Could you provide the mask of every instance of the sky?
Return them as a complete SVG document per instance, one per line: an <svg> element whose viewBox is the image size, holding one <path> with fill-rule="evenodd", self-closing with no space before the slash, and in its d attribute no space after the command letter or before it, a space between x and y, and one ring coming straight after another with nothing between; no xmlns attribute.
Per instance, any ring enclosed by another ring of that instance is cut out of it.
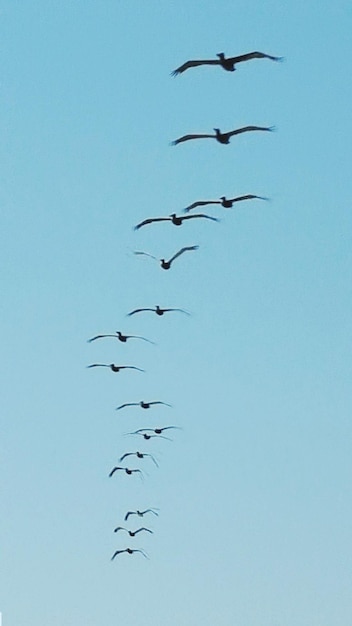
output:
<svg viewBox="0 0 352 626"><path fill-rule="evenodd" d="M346 1L187 1L3 0L0 5L1 51L0 106L1 305L1 424L0 609L3 626L94 626L110 624L168 626L350 626L352 569L351 277L352 183L350 172L352 124L351 114L352 4ZM145 218L178 214L193 201L249 193L270 197L270 202L254 200L227 210L214 204L203 210L221 221L191 220L178 229L167 223L150 224L135 232L132 227ZM169 73L188 59L241 54L254 50L286 58L282 64L263 59L240 64L234 74L217 67L198 67L174 78ZM249 133L234 138L226 147L208 139L171 146L169 142L184 134L229 130L250 124L276 127L276 133ZM141 520L154 534L141 533L133 539L112 530L122 522L127 510L159 508L159 514ZM128 461L143 470L143 476L107 475L123 453L138 450L154 454L159 468L148 459ZM185 245L200 248L182 255L166 273L152 258L134 256L136 249L167 259ZM132 430L176 425L168 440L142 442ZM91 336L118 331L145 337L157 343L103 339L88 344ZM188 310L160 317L150 313L126 316L132 309L157 305ZM145 411L134 406L115 412L117 405L144 399L170 403ZM86 368L90 363L113 363L138 366L146 372ZM143 549L149 556L123 554L110 561L114 551L128 547Z"/></svg>

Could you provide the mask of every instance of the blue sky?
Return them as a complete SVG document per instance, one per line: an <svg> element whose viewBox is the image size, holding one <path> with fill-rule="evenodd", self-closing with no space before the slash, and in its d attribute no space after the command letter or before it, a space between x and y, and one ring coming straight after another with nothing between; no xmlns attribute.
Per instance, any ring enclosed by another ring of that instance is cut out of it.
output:
<svg viewBox="0 0 352 626"><path fill-rule="evenodd" d="M102 624L146 625L350 626L351 620L351 296L351 60L351 2L208 2L18 1L1 3L0 157L2 302L0 306L2 356L0 609L4 626L94 626ZM209 207L209 214L222 218L220 223L192 221L177 229L169 224L153 224L134 233L133 226L144 218L178 213L196 199L246 194L268 195L272 202L248 202L230 211ZM143 548L151 558L123 555L111 562L112 552L132 543L113 531L129 508L159 507L160 517L148 521L155 535L135 538L132 547ZM286 58L281 65L263 59L240 65L234 74L202 66L173 79L169 73L189 58L212 58L217 52L238 55L255 49ZM234 138L227 147L208 140L171 147L169 142L185 133L237 128L249 124L277 127L277 133L253 133ZM140 462L146 478L107 475L124 452L140 448L157 456L161 468ZM180 425L170 441L142 443L123 434L139 427ZM179 258L169 272L162 271L152 259L134 257L134 249L167 258L184 245L199 245L199 250ZM107 339L87 344L89 336L117 330L150 338L157 346L139 342L124 344ZM130 309L156 305L185 308L192 316L128 316ZM116 405L143 399L170 402L171 407L114 412ZM146 373L85 369L92 362L132 364L145 369Z"/></svg>

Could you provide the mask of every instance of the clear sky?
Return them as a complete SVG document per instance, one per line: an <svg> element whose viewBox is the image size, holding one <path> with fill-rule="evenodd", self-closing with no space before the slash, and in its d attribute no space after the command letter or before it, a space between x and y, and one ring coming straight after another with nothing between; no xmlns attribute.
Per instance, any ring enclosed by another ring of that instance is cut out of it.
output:
<svg viewBox="0 0 352 626"><path fill-rule="evenodd" d="M1 42L0 133L2 414L1 423L0 609L4 626L196 626L351 626L352 571L351 270L352 211L351 140L352 2L343 1L211 1L3 0L0 6ZM144 218L179 213L194 200L246 194L269 196L272 202L248 201L231 210L205 206L221 223L192 220L178 229L167 223L152 224L134 233L133 226ZM188 59L241 54L253 50L286 57L283 64L261 59L241 64L233 75L213 67L199 67L173 79L169 73ZM252 133L235 137L227 147L209 140L170 146L170 141L186 133L226 130L250 124L278 127L276 133ZM159 516L142 520L155 534L129 538L113 531L128 509L159 507ZM147 459L128 463L145 471L145 478L108 473L124 452L139 450L156 454L159 470ZM170 440L144 442L123 434L142 427L178 425ZM184 245L199 245L199 250L180 257L167 273L154 260L132 255L138 249L166 259ZM185 308L192 316L125 315L133 308L156 305ZM90 336L117 330L150 338L158 345L131 340L126 346L110 338L88 344ZM169 402L172 408L113 410L120 404L145 399ZM136 365L147 372L85 369L94 362ZM127 546L141 548L151 557L123 554L111 562L112 553Z"/></svg>

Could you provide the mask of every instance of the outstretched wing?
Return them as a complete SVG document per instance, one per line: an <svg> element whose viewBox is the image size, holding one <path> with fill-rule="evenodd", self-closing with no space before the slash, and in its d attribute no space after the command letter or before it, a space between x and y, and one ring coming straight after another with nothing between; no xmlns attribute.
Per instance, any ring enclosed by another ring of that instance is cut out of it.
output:
<svg viewBox="0 0 352 626"><path fill-rule="evenodd" d="M169 263L172 263L174 260L185 252L188 251L196 250L200 247L197 245L192 246L184 247L175 254L169 261Z"/></svg>
<svg viewBox="0 0 352 626"><path fill-rule="evenodd" d="M167 221L171 218L165 217L162 218L151 218L147 219L142 222L138 224L134 227L134 230L137 230L143 226L149 224L153 222Z"/></svg>
<svg viewBox="0 0 352 626"><path fill-rule="evenodd" d="M133 511L128 511L125 516L124 519L124 521L127 521L129 516L137 513Z"/></svg>
<svg viewBox="0 0 352 626"><path fill-rule="evenodd" d="M109 365L105 364L90 364L92 365L88 365L87 368L102 367L110 367Z"/></svg>
<svg viewBox="0 0 352 626"><path fill-rule="evenodd" d="M215 60L190 60L186 62L178 68L174 70L171 74L172 76L176 76L182 73L188 69L194 67L196 67L202 65L219 65L219 60L217 59Z"/></svg>
<svg viewBox="0 0 352 626"><path fill-rule="evenodd" d="M119 462L121 462L127 457L133 455L135 455L135 453L125 453L124 455L120 457Z"/></svg>
<svg viewBox="0 0 352 626"><path fill-rule="evenodd" d="M184 220L198 218L203 218L218 222L221 221L217 218L203 214L195 214L187 216L186 216L182 218Z"/></svg>
<svg viewBox="0 0 352 626"><path fill-rule="evenodd" d="M145 370L135 366L120 366L120 369L132 369L137 370L143 372L145 372Z"/></svg>
<svg viewBox="0 0 352 626"><path fill-rule="evenodd" d="M280 57L272 56L258 51L254 51L249 53L229 58L227 60L235 64L253 59L260 58L267 58L274 61L282 61L284 57Z"/></svg>
<svg viewBox="0 0 352 626"><path fill-rule="evenodd" d="M154 509L147 509L142 512L142 516L143 515L149 512L150 512L157 516L160 514Z"/></svg>
<svg viewBox="0 0 352 626"><path fill-rule="evenodd" d="M114 410L119 410L126 407L131 406L138 406L139 403L126 403L122 405L121 405Z"/></svg>
<svg viewBox="0 0 352 626"><path fill-rule="evenodd" d="M166 406L171 407L171 405L167 403L160 401L152 401L154 402L149 402L150 405L161 404Z"/></svg>
<svg viewBox="0 0 352 626"><path fill-rule="evenodd" d="M119 550L115 552L111 558L111 560L114 560L115 557L120 554L124 552L126 552L126 550Z"/></svg>
<svg viewBox="0 0 352 626"><path fill-rule="evenodd" d="M194 139L209 138L215 138L215 135L209 134L189 134L181 137L171 142L171 145L176 145L183 142Z"/></svg>
<svg viewBox="0 0 352 626"><path fill-rule="evenodd" d="M119 531L119 530L123 530L127 531L125 530L128 530L123 527L116 527L114 530L115 533Z"/></svg>
<svg viewBox="0 0 352 626"><path fill-rule="evenodd" d="M156 257L148 253L141 251L134 251L134 254L137 255L142 255L147 256L153 259L158 260Z"/></svg>
<svg viewBox="0 0 352 626"><path fill-rule="evenodd" d="M124 468L115 466L110 472L109 475L109 477L112 477L115 472L119 470L126 469Z"/></svg>
<svg viewBox="0 0 352 626"><path fill-rule="evenodd" d="M229 137L247 132L256 131L266 131L273 132L275 129L275 127L263 127L251 125L250 126L242 127L226 133L223 134Z"/></svg>
<svg viewBox="0 0 352 626"><path fill-rule="evenodd" d="M135 531L134 532L135 535L140 532L143 531L149 532L149 533L153 534L153 531L145 527L142 527L137 530Z"/></svg>
<svg viewBox="0 0 352 626"><path fill-rule="evenodd" d="M141 309L136 309L131 312L127 314L127 316L131 316L137 313L145 311L155 311L155 309L149 308L139 308ZM137 252L136 254L138 254Z"/></svg>
<svg viewBox="0 0 352 626"><path fill-rule="evenodd" d="M197 201L193 203L184 209L184 212L188 212L195 208L199 206L203 206L211 204L221 204L221 202L220 201L208 200L206 201Z"/></svg>
<svg viewBox="0 0 352 626"><path fill-rule="evenodd" d="M133 552L138 552L142 554L145 558L149 559L149 557L144 551L139 549L140 550L133 550Z"/></svg>
<svg viewBox="0 0 352 626"><path fill-rule="evenodd" d="M255 199L259 199L268 201L269 199L269 198L256 195L252 194L247 194L238 197L232 198L228 201L233 202L237 202L247 200Z"/></svg>
<svg viewBox="0 0 352 626"><path fill-rule="evenodd" d="M116 338L116 335L108 334L100 334L102 335L98 335L92 338L87 340L89 343L101 338L109 337L113 337Z"/></svg>
<svg viewBox="0 0 352 626"><path fill-rule="evenodd" d="M151 344L155 345L155 342L152 341L144 337L140 336L128 336L128 338L135 338L146 341L147 342Z"/></svg>

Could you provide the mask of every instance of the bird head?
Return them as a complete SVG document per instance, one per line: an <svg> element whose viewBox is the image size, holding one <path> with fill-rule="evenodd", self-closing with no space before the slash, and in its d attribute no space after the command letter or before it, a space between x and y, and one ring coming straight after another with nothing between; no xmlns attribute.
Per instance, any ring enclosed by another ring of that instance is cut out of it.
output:
<svg viewBox="0 0 352 626"><path fill-rule="evenodd" d="M221 59L219 60L223 60L225 59L225 55L222 51L221 53L217 53L216 57L217 56Z"/></svg>
<svg viewBox="0 0 352 626"><path fill-rule="evenodd" d="M219 128L215 128L213 129L216 133L217 134L221 134L221 132Z"/></svg>
<svg viewBox="0 0 352 626"><path fill-rule="evenodd" d="M225 198L227 197L224 196L220 197L220 199L221 200L225 201L227 199Z"/></svg>
<svg viewBox="0 0 352 626"><path fill-rule="evenodd" d="M174 218L176 217L176 213L172 213L172 215L171 213L169 217Z"/></svg>

